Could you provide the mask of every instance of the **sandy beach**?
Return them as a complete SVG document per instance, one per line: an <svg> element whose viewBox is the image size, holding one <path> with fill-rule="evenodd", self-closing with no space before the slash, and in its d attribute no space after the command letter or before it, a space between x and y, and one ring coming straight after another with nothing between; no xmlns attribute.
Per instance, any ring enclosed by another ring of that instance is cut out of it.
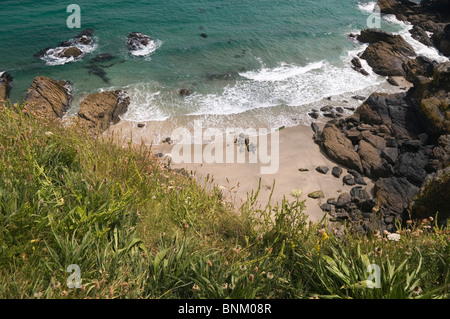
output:
<svg viewBox="0 0 450 319"><path fill-rule="evenodd" d="M247 195L258 188L259 181L261 177L261 188L257 204L263 206L267 204L275 180L271 204L281 203L284 195L289 200L296 199L290 194L292 189L300 189L304 192L300 199L306 199L306 213L311 221L318 221L325 215L320 206L330 198L337 198L343 192L349 192L353 186L343 185L342 178L346 173L346 168L331 161L313 141L313 131L310 126L300 125L292 127L288 127L265 136L261 142L267 141L269 146L267 154L271 154L272 143L278 139L279 152L278 163L278 169L272 174L261 174L261 168L270 166L259 161L255 163L250 163L249 154L246 150L246 158L244 163L231 162L219 163L208 163L204 160L200 163L177 163L172 160L171 167L175 169L183 168L194 175L200 185L204 185L205 179L208 175L213 182L206 187L214 185L226 187L224 193L229 201L233 202L237 208L247 199ZM136 123L122 122L110 128L109 133L113 133L128 139L132 136L135 144L152 140L155 128L148 122L144 128L137 128ZM175 145L192 149L192 159L196 156L195 152L204 152L208 144L194 150L194 146L190 145L170 144L165 143L158 145L153 145L152 149L156 154L161 153L165 154L173 152ZM223 143L224 153L234 150L235 158L239 152L239 147L235 142ZM339 166L344 170L340 178L336 178L331 174L331 170L335 166ZM325 197L321 199L310 198L306 195L321 189ZM325 174L320 173L314 169L322 165L327 166L330 170ZM366 178L367 186L362 186L369 192L373 187L373 182ZM323 127L324 123L318 123L319 127ZM217 146L212 142L209 147ZM299 171L299 169L306 169L309 171ZM278 138L271 135L278 134ZM272 163L274 167L277 163Z"/></svg>

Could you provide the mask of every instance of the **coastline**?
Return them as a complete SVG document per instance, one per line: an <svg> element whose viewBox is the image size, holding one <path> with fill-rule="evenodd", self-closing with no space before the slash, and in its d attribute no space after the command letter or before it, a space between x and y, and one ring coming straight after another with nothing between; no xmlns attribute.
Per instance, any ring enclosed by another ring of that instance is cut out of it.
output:
<svg viewBox="0 0 450 319"><path fill-rule="evenodd" d="M256 163L252 165L248 160L244 163L171 163L171 168L176 170L183 169L192 174L200 185L204 185L208 174L212 183L208 183L206 187L221 186L225 187L226 198L234 204L236 209L246 201L247 195L258 189L259 180L261 177L261 187L256 206L264 207L268 203L274 181L275 185L270 205L281 204L284 195L288 200L296 200L290 194L292 189L301 189L303 193L299 200L305 200L306 212L310 221L316 222L321 220L326 213L319 207L331 198L337 199L340 194L350 191L353 186L342 184L342 178L336 178L331 173L332 167L337 166L343 169L345 175L346 167L335 163L327 157L313 139L314 131L308 126L301 124L296 126L285 128L279 131L279 170L274 174L261 175L260 168L266 164ZM124 142L133 136L133 143L138 144L147 142L146 138L152 141L152 135L145 132L154 132L155 128L149 125L141 129L134 125L122 123L111 127L107 133L122 137ZM164 144L153 145L152 150L156 153L166 154L171 152L174 145ZM320 190L324 193L324 198L314 199L306 196L311 193ZM331 170L323 175L314 169L319 166L327 166ZM366 178L367 185L362 187L369 193L373 190L373 183L370 179ZM270 146L273 133L268 133L267 140ZM229 143L226 148L234 148L237 155L237 146ZM324 123L318 123L319 128L323 128ZM202 144L203 151L208 144ZM309 171L299 171L299 169L306 169Z"/></svg>

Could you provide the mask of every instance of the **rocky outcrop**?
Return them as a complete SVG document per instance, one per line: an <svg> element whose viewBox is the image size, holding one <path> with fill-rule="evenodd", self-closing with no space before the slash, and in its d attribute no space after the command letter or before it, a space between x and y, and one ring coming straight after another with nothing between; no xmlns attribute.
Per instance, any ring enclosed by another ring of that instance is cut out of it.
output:
<svg viewBox="0 0 450 319"><path fill-rule="evenodd" d="M428 218L431 216L435 218L437 213L437 222L441 225L445 224L450 217L450 203L449 199L450 189L450 166L445 169L437 172L429 177L415 197L413 203L411 204L412 216L419 219Z"/></svg>
<svg viewBox="0 0 450 319"><path fill-rule="evenodd" d="M419 4L408 0L379 0L377 4L383 14L394 14L399 20L408 21L414 25L410 32L415 39L427 45L433 45L445 55L450 56L450 25L450 4L448 0L422 0ZM427 33L428 32L432 33L431 39Z"/></svg>
<svg viewBox="0 0 450 319"><path fill-rule="evenodd" d="M369 43L369 45L360 57L366 60L375 73L388 76L404 76L405 72L403 68L403 63L411 57L416 56L414 49L399 35L395 35L385 32L373 29L364 29L358 37L358 40L362 42Z"/></svg>
<svg viewBox="0 0 450 319"><path fill-rule="evenodd" d="M330 123L325 126L321 135L321 143L325 151L329 157L338 163L357 170L361 172L363 171L360 159L357 153L354 151L353 146L351 141L345 137L343 133L333 124Z"/></svg>
<svg viewBox="0 0 450 319"><path fill-rule="evenodd" d="M133 33L130 33L127 39L127 44L130 51L134 51L141 50L148 46L152 41L151 37L142 33L135 32L131 32Z"/></svg>
<svg viewBox="0 0 450 319"><path fill-rule="evenodd" d="M405 67L415 79L414 86L406 93L388 94L374 93L347 118L335 119L327 123L322 132L317 130L314 139L331 159L354 170L349 169L343 180L344 184L352 185L356 184L356 178L352 178L358 171L375 181L373 201L364 200L364 206L358 199L339 207L326 207L338 219L360 220L356 216L361 214L364 228L370 229L377 227L392 230L396 221L409 216L411 199L417 194L427 178L450 165L450 132L448 124L449 119L450 63L435 65L425 58L418 57L405 63ZM442 194L447 188L448 177L440 178L427 188ZM433 198L435 202L429 206L431 210L447 211L448 204L446 200L438 200L440 195ZM425 205L418 200L415 209L422 212ZM432 192L423 190L421 192L429 197ZM434 71L431 78L427 77L432 67ZM373 219L373 212L377 214L377 223ZM361 166L356 170L355 163Z"/></svg>
<svg viewBox="0 0 450 319"><path fill-rule="evenodd" d="M9 96L9 92L12 86L12 77L9 73L5 72L0 72L0 103L1 103L5 102L8 98Z"/></svg>
<svg viewBox="0 0 450 319"><path fill-rule="evenodd" d="M127 97L125 92L120 90L110 91L92 94L87 97L82 101L78 115L80 124L88 129L92 132L103 132L109 127L111 123L116 123L120 120L119 116L123 114L127 111L130 101L129 97Z"/></svg>
<svg viewBox="0 0 450 319"><path fill-rule="evenodd" d="M25 108L29 111L35 113L39 116L42 116L51 119L61 118L68 109L71 97L70 90L70 83L66 81L58 81L42 76L37 76L34 80L30 88L27 92L25 98L26 104Z"/></svg>
<svg viewBox="0 0 450 319"><path fill-rule="evenodd" d="M450 62L446 63L442 63L435 67L433 78L429 79L422 77L416 80L417 84L410 92L410 97L419 113L423 119L423 124L425 125L426 133L435 138L443 134L450 134L450 111L449 107L450 103Z"/></svg>

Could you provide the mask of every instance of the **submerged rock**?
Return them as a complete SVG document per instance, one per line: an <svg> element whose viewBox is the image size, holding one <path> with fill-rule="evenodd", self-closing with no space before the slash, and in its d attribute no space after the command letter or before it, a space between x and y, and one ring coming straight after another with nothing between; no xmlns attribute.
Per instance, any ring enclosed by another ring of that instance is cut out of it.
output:
<svg viewBox="0 0 450 319"><path fill-rule="evenodd" d="M9 73L5 72L0 72L0 103L4 102L8 99L10 88L11 90L12 85L12 81L13 81L12 77Z"/></svg>

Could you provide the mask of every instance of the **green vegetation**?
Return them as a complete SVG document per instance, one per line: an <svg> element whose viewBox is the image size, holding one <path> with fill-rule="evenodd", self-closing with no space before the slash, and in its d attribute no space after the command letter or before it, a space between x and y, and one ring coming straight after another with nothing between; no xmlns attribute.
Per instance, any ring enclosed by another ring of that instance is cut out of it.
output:
<svg viewBox="0 0 450 319"><path fill-rule="evenodd" d="M329 230L325 222L313 224L307 222L300 190L292 201L285 200L278 205L257 209L255 203L258 193L251 194L237 215L232 206L222 200L222 190L216 187L211 191L206 191L189 178L166 167L145 147L122 146L112 139L91 139L75 128L36 119L17 107L0 108L0 298L449 298L450 227L439 228L430 220L409 224L395 234L374 234L368 238L349 234L339 237ZM81 266L82 288L68 289L66 268L72 264ZM367 267L375 263L380 269L380 288L369 289L365 282L371 274Z"/></svg>

